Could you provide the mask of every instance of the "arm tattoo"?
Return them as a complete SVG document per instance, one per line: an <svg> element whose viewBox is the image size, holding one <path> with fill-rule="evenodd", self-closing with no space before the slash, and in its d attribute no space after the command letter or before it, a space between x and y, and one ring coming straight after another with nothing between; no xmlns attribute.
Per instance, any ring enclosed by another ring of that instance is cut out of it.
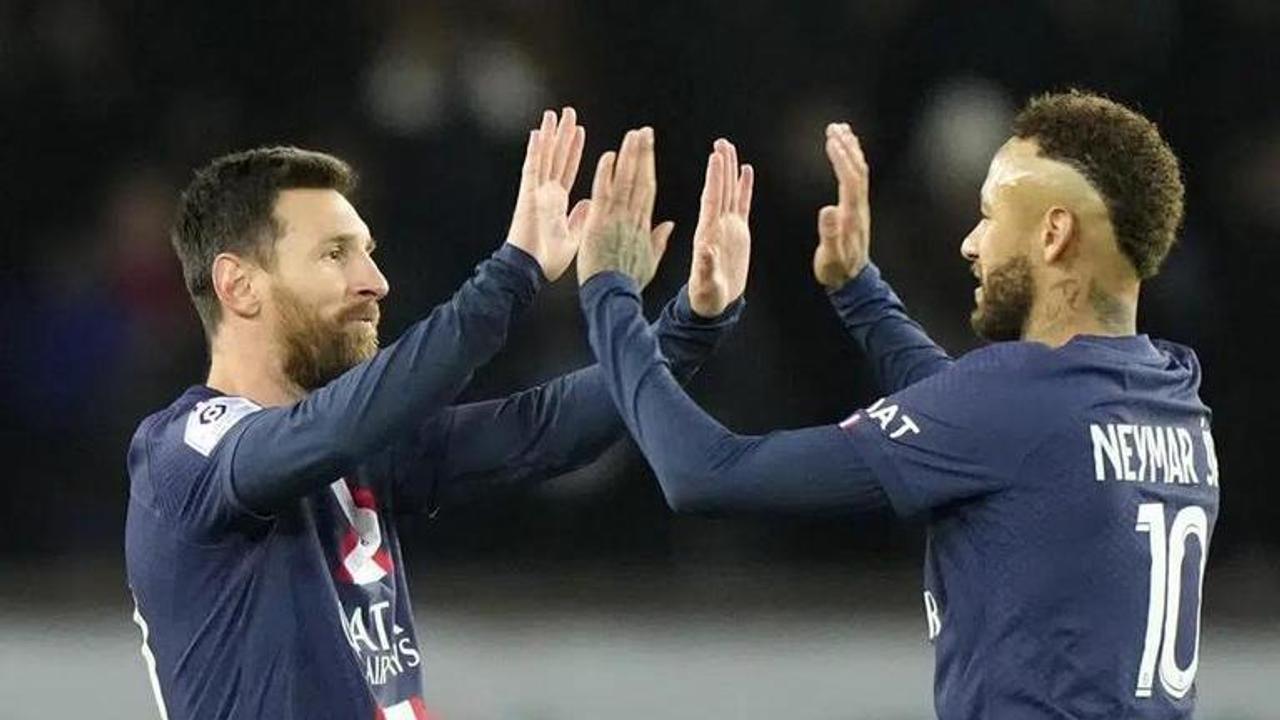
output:
<svg viewBox="0 0 1280 720"><path fill-rule="evenodd" d="M656 261L649 235L643 228L631 226L622 222L614 222L607 225L600 233L593 244L597 264L600 270L606 271L613 270L622 272L633 278L642 288L654 276Z"/></svg>

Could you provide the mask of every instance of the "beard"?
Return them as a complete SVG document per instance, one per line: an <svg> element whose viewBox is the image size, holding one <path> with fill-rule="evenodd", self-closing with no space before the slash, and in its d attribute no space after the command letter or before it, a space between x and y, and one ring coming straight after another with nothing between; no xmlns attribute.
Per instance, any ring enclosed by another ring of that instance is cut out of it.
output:
<svg viewBox="0 0 1280 720"><path fill-rule="evenodd" d="M998 342L1020 340L1031 312L1035 285L1030 261L1026 256L1012 258L989 272L982 284L982 294L970 318L971 326L978 336L989 341Z"/></svg>
<svg viewBox="0 0 1280 720"><path fill-rule="evenodd" d="M291 291L278 287L271 290L280 318L280 336L284 354L282 365L285 376L303 390L310 391L323 386L354 366L372 357L377 352L376 305L372 311L376 318L372 324L351 321L369 313L368 304L344 310L335 321L322 318Z"/></svg>

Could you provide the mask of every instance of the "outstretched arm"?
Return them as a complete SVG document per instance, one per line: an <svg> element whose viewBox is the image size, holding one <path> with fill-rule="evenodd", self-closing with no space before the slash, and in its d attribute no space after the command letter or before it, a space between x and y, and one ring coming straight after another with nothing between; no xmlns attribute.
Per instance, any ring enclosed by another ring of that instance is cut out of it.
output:
<svg viewBox="0 0 1280 720"><path fill-rule="evenodd" d="M815 278L823 285L846 330L871 361L883 392L893 393L949 367L953 361L907 313L905 306L870 261L869 168L859 141L846 123L827 126L825 150L838 183L838 204L821 207L818 216L819 241L813 262Z"/></svg>
<svg viewBox="0 0 1280 720"><path fill-rule="evenodd" d="M242 509L263 515L348 473L369 456L412 434L425 418L442 410L461 391L473 371L502 347L513 314L528 305L543 280L561 276L576 253L579 238L568 231L567 204L585 138L571 107L559 119L553 111L544 112L541 128L531 132L521 174L520 188L507 243L448 301L409 329L398 341L294 405L253 412L230 431L216 449L227 497Z"/></svg>
<svg viewBox="0 0 1280 720"><path fill-rule="evenodd" d="M399 488L405 508L430 509L479 494L494 486L541 481L588 464L625 434L626 428L618 414L600 365L593 365L556 378L544 384L503 398L450 407L431 419L422 430L417 457L406 463ZM668 305L653 328L664 356L681 383L691 377L736 323L744 303L738 301L716 318L702 318L693 312L684 288Z"/></svg>
<svg viewBox="0 0 1280 720"><path fill-rule="evenodd" d="M655 473L670 507L681 512L759 511L804 512L863 510L887 506L887 499L870 468L843 429L835 425L772 432L762 436L741 436L728 430L698 407L675 381L642 314L635 281L619 272L604 272L592 278L581 290L592 345L623 419Z"/></svg>
<svg viewBox="0 0 1280 720"><path fill-rule="evenodd" d="M622 418L656 473L672 508L688 511L751 510L811 511L876 507L886 502L871 473L841 429L835 426L778 432L758 437L739 436L727 430L693 403L675 381L642 314L638 290L651 276L662 247L649 240L646 224L630 221L635 212L633 201L597 177L592 205L617 208L613 216L601 219L599 232L585 234L578 261L582 304L587 316L591 343ZM748 224L753 178L749 169L738 170L735 159L716 153L709 158L701 212L707 224L721 229L715 238L749 235ZM695 251L695 269L699 254L718 254L717 241Z"/></svg>
<svg viewBox="0 0 1280 720"><path fill-rule="evenodd" d="M492 484L540 480L586 464L623 435L626 429L610 396L602 369L597 365L559 377L543 385L502 399L453 407L432 418L421 437L422 453L430 457L431 472L411 474L400 484L409 506L446 504L452 497L470 495ZM661 353L678 381L687 380L712 352L740 316L749 266L750 240L745 223L736 225L710 213L705 196L696 231L688 285L665 307L654 329ZM657 188L652 130L643 129L627 133L618 152L604 156L600 165L613 171L597 177L597 184L614 181L620 172L630 173L631 191L645 214ZM736 148L724 139L716 141L713 155L724 167L737 167ZM596 225L613 213L607 204L594 214ZM749 193L751 168L746 165L742 170ZM716 192L731 192L735 188L716 186Z"/></svg>

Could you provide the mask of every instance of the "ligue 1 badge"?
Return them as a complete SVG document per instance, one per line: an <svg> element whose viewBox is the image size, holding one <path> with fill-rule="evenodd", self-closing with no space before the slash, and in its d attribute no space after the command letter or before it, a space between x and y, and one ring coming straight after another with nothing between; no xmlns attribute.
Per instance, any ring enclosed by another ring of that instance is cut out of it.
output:
<svg viewBox="0 0 1280 720"><path fill-rule="evenodd" d="M198 415L198 419L201 424L208 424L216 421L222 417L226 412L226 406L221 403L211 403L203 408Z"/></svg>

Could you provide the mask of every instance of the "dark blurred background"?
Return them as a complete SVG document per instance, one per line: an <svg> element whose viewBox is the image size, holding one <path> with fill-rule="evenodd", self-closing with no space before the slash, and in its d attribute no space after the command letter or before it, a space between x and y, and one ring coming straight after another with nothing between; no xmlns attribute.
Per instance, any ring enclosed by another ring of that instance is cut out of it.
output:
<svg viewBox="0 0 1280 720"><path fill-rule="evenodd" d="M873 256L920 321L955 354L976 347L967 327L972 283L958 245L976 219L979 183L1017 108L1033 93L1076 86L1108 93L1153 117L1182 160L1188 192L1186 225L1163 273L1144 287L1139 330L1193 346L1200 355L1223 476L1223 501L1209 562L1201 691L1216 717L1255 717L1247 677L1219 696L1204 675L1256 652L1264 676L1279 676L1280 492L1266 463L1280 381L1268 357L1279 304L1270 276L1280 260L1279 4L1265 0L734 2L323 2L0 1L0 196L4 201L0 296L0 427L11 464L0 510L0 627L11 633L0 653L0 696L79 652L46 639L43 628L62 627L69 638L88 627L120 652L126 704L147 697L123 580L122 531L126 496L125 449L138 421L205 377L207 353L167 238L177 193L197 166L226 151L281 142L334 152L354 163L364 180L355 202L380 242L379 261L392 286L382 333L390 338L449 294L505 236L526 135L542 108L574 104L589 133L580 196L595 158L631 127L649 123L658 130L659 218L677 221L676 237L647 299L654 311L684 282L704 160L714 137L729 137L758 171L749 311L736 333L691 385L696 398L742 433L833 422L878 397L867 367L842 332L809 270L817 208L836 195L822 148L824 124L848 120L862 137L872 168ZM535 488L509 489L407 524L405 543L422 624L444 616L482 631L537 616L549 623L645 617L639 628L692 627L710 642L758 633L759 676L773 678L769 655L798 674L787 692L813 699L851 679L815 680L785 648L796 626L851 642L850 624L868 616L882 619L888 651L910 648L912 693L880 707L851 691L837 710L793 717L913 716L928 709L928 649L917 610L922 528L888 518L673 518L639 455L625 441L591 467ZM571 277L546 290L498 359L478 375L467 398L495 397L590 362ZM437 680L452 716L583 717L582 705L528 702L490 711L457 699ZM474 650L477 673L503 666L505 639L476 647L442 629L440 665ZM610 675L571 691L532 687L553 699L627 685ZM637 687L657 679L658 661L638 665ZM765 717L764 709L733 706L718 716ZM777 623L716 624L742 612ZM857 663L863 648L830 664Z"/></svg>

